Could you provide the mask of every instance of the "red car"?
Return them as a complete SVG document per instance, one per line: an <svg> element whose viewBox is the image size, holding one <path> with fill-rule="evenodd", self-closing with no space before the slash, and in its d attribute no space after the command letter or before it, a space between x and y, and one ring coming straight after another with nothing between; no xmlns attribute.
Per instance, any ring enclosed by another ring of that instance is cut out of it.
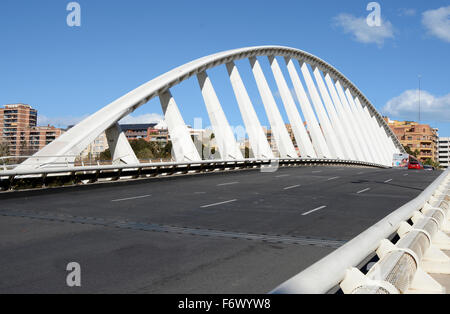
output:
<svg viewBox="0 0 450 314"><path fill-rule="evenodd" d="M408 169L423 170L424 168L421 162L414 158L410 157L408 165Z"/></svg>

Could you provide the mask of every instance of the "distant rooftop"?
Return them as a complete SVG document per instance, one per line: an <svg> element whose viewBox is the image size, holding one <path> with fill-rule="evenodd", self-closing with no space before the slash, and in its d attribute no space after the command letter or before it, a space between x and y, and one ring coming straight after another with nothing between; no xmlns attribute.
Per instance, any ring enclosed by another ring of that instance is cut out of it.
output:
<svg viewBox="0 0 450 314"><path fill-rule="evenodd" d="M16 103L18 104L7 104L3 106L6 108L15 108L21 106L23 106L29 108L33 108L30 105L21 103Z"/></svg>
<svg viewBox="0 0 450 314"><path fill-rule="evenodd" d="M149 128L153 128L158 125L155 123L151 123L147 124L120 124L120 126L123 131L130 130L146 130ZM68 130L75 126L73 125L69 125L67 129Z"/></svg>
<svg viewBox="0 0 450 314"><path fill-rule="evenodd" d="M158 124L154 123L149 123L151 124L122 124L120 125L121 129L125 131L128 130L146 130L149 128L153 128Z"/></svg>

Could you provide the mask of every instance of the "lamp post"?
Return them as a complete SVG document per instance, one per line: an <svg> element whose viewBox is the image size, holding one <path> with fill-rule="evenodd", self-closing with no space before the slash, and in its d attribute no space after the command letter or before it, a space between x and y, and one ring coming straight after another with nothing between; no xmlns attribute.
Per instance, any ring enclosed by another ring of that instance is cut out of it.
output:
<svg viewBox="0 0 450 314"><path fill-rule="evenodd" d="M421 115L421 79L422 77L419 73L418 77L419 83L419 121L418 121L420 125Z"/></svg>

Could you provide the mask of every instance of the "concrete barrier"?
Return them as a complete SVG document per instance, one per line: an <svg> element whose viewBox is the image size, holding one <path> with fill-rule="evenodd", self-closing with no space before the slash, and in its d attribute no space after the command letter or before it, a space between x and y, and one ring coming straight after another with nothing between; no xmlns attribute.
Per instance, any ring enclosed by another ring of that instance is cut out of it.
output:
<svg viewBox="0 0 450 314"><path fill-rule="evenodd" d="M271 293L303 294L326 293L335 287L340 286L343 292L356 294L367 293L445 293L445 287L432 278L430 274L450 275L450 258L442 250L450 250L450 239L446 234L450 229L449 215L450 193L450 169L441 174L433 183L416 198L400 208L340 248L276 288ZM367 274L364 274L356 267L375 252L380 260L371 267ZM387 240L396 231L400 239L395 245ZM407 221L412 221L412 225Z"/></svg>

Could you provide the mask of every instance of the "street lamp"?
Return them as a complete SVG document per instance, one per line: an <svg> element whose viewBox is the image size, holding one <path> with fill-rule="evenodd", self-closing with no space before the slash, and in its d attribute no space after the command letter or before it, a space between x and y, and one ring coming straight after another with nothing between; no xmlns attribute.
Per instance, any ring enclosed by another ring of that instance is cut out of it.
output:
<svg viewBox="0 0 450 314"><path fill-rule="evenodd" d="M422 77L419 73L418 77L419 83L419 119L418 123L420 124L421 116L421 79Z"/></svg>

